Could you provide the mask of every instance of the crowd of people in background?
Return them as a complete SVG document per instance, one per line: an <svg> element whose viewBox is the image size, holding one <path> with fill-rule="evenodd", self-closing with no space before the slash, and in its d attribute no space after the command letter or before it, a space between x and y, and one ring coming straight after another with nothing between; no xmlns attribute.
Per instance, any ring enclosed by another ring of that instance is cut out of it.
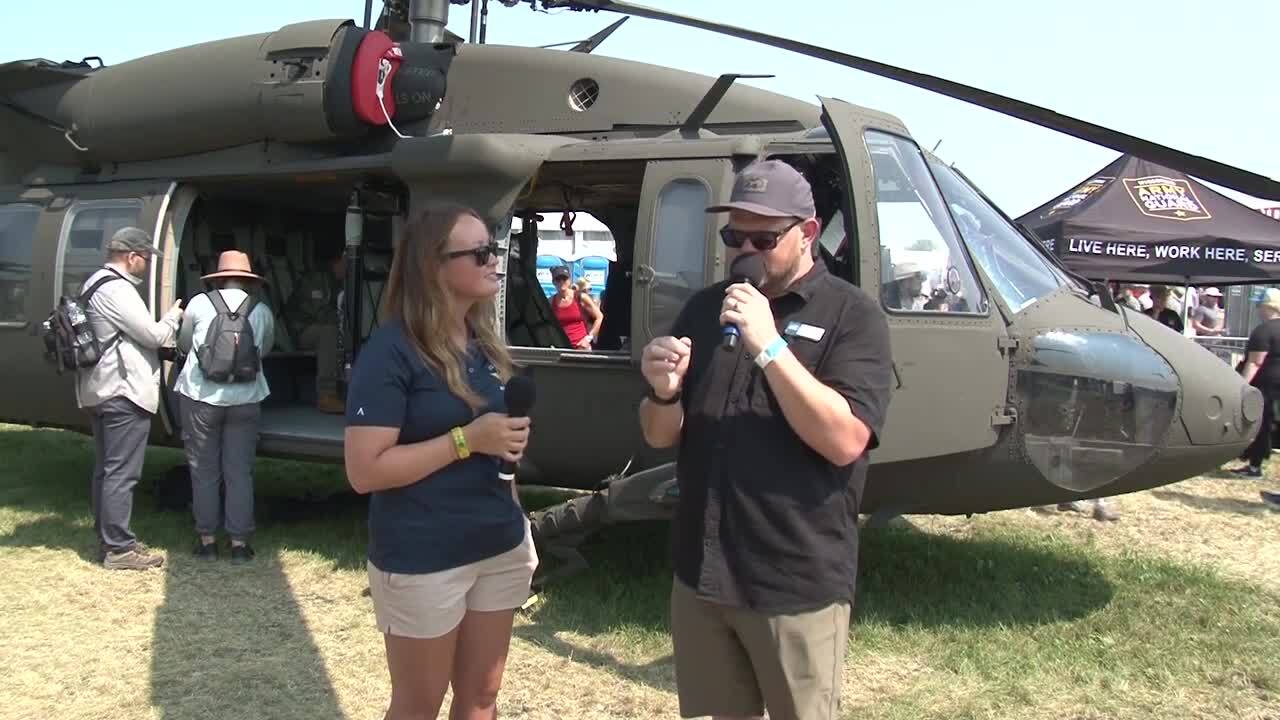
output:
<svg viewBox="0 0 1280 720"><path fill-rule="evenodd" d="M1226 332L1223 294L1216 286L1203 289L1136 283L1127 284L1111 283L1111 289L1115 302L1147 315L1178 332L1191 336L1223 336ZM1184 305L1186 309L1186 323L1183 319Z"/></svg>

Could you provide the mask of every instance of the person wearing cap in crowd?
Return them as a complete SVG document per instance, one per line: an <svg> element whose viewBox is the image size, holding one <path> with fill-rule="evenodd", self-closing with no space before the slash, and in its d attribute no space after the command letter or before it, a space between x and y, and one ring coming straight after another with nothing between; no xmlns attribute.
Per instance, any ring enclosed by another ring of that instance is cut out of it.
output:
<svg viewBox="0 0 1280 720"><path fill-rule="evenodd" d="M1183 333L1184 327L1180 312L1170 307L1171 297L1171 291L1166 285L1155 285L1150 288L1151 306L1145 310L1145 314L1179 333Z"/></svg>
<svg viewBox="0 0 1280 720"><path fill-rule="evenodd" d="M589 293L581 291L571 280L569 269L564 266L557 266L551 269L552 281L556 291L550 300L555 317L564 331L571 347L584 350L592 349L603 321L603 314ZM587 328L587 318L590 318L591 327Z"/></svg>
<svg viewBox="0 0 1280 720"><path fill-rule="evenodd" d="M146 569L162 566L163 558L147 550L130 529L134 490L141 476L152 419L159 405L160 371L159 348L173 344L182 314L181 300L176 301L157 322L137 289L147 275L150 261L161 255L146 232L133 226L118 230L107 243L107 262L84 282L82 293L103 278L111 278L93 293L86 309L94 333L104 352L96 364L77 373L76 394L78 406L90 413L95 456L91 493L100 560L107 569Z"/></svg>
<svg viewBox="0 0 1280 720"><path fill-rule="evenodd" d="M671 624L680 715L759 716L766 711L773 720L837 718L845 649L855 589L858 544L857 521L870 451L877 447L891 393L891 353L886 317L877 299L833 275L813 256L820 229L809 184L791 165L772 160L749 165L736 176L729 204L707 208L708 213L729 212L720 234L730 259L759 253L765 269L761 286L723 281L698 291L682 308L668 335L655 338L643 351L641 370L649 388L638 413L645 441L655 448L678 445L677 474L681 499L672 522L673 577ZM732 352L721 349L723 324L739 328L740 342Z"/></svg>
<svg viewBox="0 0 1280 720"><path fill-rule="evenodd" d="M1192 309L1190 316L1191 323L1196 335L1201 336L1219 336L1225 334L1225 321L1224 312L1221 306L1222 294L1218 288L1210 287L1200 294L1199 304Z"/></svg>
<svg viewBox="0 0 1280 720"><path fill-rule="evenodd" d="M1274 402L1280 398L1280 289L1268 288L1257 306L1262 322L1252 330L1246 342L1244 363L1241 367L1241 374L1246 382L1258 388L1263 393L1263 410L1259 432L1246 451L1244 457L1246 464L1231 471L1241 476L1257 478L1262 476L1261 466L1272 452L1272 433L1275 419Z"/></svg>
<svg viewBox="0 0 1280 720"><path fill-rule="evenodd" d="M233 249L220 254L217 271L201 278L214 286L209 292L194 297L187 309L178 337L178 348L187 358L174 389L181 398L182 432L192 485L192 506L197 539L193 553L204 560L218 557L216 535L223 513L220 485L225 487L225 529L230 539L231 562L249 561L255 554L247 540L254 529L254 493L252 472L258 440L261 402L270 394L267 379L260 370L253 382L217 382L206 377L197 359L200 348L208 342L207 333L219 311L212 297L215 292L229 312L241 311L264 278L252 272L249 256ZM255 301L248 318L260 359L274 344L274 316L269 306Z"/></svg>

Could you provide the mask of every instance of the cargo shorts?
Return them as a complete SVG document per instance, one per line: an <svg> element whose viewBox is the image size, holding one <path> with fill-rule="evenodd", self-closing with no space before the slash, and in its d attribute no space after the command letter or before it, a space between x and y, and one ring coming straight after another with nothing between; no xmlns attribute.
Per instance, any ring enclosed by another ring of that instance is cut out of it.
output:
<svg viewBox="0 0 1280 720"><path fill-rule="evenodd" d="M719 605L698 598L691 588L674 578L671 599L671 625L680 715L685 718L717 715L740 716L762 716L767 707L770 720L837 720L851 608L848 602L835 603L813 611L791 614L770 614Z"/></svg>

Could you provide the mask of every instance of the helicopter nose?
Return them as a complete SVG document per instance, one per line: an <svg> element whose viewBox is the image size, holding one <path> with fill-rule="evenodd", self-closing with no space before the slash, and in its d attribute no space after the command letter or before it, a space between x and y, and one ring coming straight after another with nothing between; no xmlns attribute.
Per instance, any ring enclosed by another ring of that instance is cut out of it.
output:
<svg viewBox="0 0 1280 720"><path fill-rule="evenodd" d="M1129 332L1083 328L1047 328L1030 337L1030 357L1019 370L1017 382L1025 455L1044 480L1059 488L1076 493L1123 494L1173 483L1213 470L1241 455L1258 431L1263 408L1261 392L1247 385L1228 365L1198 344L1145 316L1129 313Z"/></svg>
<svg viewBox="0 0 1280 720"><path fill-rule="evenodd" d="M1131 329L1172 367L1181 384L1181 399L1178 415L1181 427L1170 433L1168 450L1189 460L1188 470L1203 472L1238 457L1258 433L1263 412L1263 396L1259 390L1247 384L1237 372L1220 358L1193 341L1145 316L1131 316Z"/></svg>
<svg viewBox="0 0 1280 720"><path fill-rule="evenodd" d="M1171 365L1182 384L1182 398L1179 415L1186 432L1185 444L1198 446L1249 444L1258 430L1258 422L1261 418L1263 398L1259 390L1245 383L1241 376L1219 358L1198 344L1145 317L1135 318L1131 328Z"/></svg>

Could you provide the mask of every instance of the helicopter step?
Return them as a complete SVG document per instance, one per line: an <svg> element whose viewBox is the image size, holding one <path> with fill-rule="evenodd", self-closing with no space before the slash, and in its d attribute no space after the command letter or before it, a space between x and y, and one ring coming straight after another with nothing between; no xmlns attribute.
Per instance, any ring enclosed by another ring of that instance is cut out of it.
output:
<svg viewBox="0 0 1280 720"><path fill-rule="evenodd" d="M553 580L588 569L588 563L577 547L591 535L608 526L630 522L670 519L678 499L678 491L674 462L629 475L623 471L602 481L595 490L541 510L529 513L531 529L540 558L554 558L556 567L550 570L545 562L540 564L533 582L535 592Z"/></svg>

